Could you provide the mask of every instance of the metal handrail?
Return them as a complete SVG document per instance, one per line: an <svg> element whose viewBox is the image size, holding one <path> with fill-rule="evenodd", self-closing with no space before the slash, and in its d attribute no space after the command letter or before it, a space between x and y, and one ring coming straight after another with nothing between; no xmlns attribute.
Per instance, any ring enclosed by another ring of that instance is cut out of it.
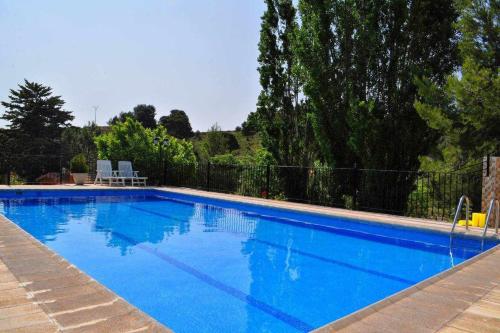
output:
<svg viewBox="0 0 500 333"><path fill-rule="evenodd" d="M497 199L496 201L496 205L495 220L495 233L498 234L500 219L500 203Z"/></svg>
<svg viewBox="0 0 500 333"><path fill-rule="evenodd" d="M462 195L458 203L452 227L450 234L453 234L454 230L459 219L464 200L466 201L466 230L468 230L469 214L470 201L468 197L466 195Z"/></svg>
<svg viewBox="0 0 500 333"><path fill-rule="evenodd" d="M485 222L485 225L483 231L482 237L483 239L486 235L488 228L490 218L493 210L493 206L496 206L496 210L495 215L496 219L495 220L495 232L498 234L499 221L500 205L499 201L492 198L490 202Z"/></svg>

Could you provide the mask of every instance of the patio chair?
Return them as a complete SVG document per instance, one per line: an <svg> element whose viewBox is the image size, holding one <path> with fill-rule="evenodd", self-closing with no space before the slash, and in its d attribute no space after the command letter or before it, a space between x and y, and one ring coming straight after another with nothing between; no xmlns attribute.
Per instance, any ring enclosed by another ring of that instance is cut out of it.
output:
<svg viewBox="0 0 500 333"><path fill-rule="evenodd" d="M98 181L102 185L104 181L108 182L110 186L114 183L120 183L125 186L125 179L117 175L117 171L113 171L112 168L111 161L107 160L97 160L96 177L94 183L96 185Z"/></svg>
<svg viewBox="0 0 500 333"><path fill-rule="evenodd" d="M126 180L130 180L131 181L131 185L134 186L135 184L142 185L146 186L146 182L148 178L149 177L139 177L138 173L140 173L138 171L134 171L132 167L132 163L129 161L119 161L118 164L118 175Z"/></svg>

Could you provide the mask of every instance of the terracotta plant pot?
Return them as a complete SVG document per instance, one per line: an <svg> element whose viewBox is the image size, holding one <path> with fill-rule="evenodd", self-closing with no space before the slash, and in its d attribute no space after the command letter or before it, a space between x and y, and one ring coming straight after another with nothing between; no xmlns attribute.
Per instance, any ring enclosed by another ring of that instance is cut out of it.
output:
<svg viewBox="0 0 500 333"><path fill-rule="evenodd" d="M84 185L88 178L88 173L72 173L72 176L74 181L76 185Z"/></svg>

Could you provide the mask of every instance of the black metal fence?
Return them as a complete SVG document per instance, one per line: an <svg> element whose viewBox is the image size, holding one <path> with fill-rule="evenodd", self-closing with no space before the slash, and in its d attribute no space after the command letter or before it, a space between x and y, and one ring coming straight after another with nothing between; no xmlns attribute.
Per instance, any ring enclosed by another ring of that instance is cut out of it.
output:
<svg viewBox="0 0 500 333"><path fill-rule="evenodd" d="M13 185L22 185L29 184L50 185L71 182L69 169L70 159L62 154L46 155L16 155L2 156L0 153L0 184ZM89 170L95 173L95 165L93 170Z"/></svg>
<svg viewBox="0 0 500 333"><path fill-rule="evenodd" d="M279 166L243 165L223 165L207 164L170 166L167 170L167 185L200 189L210 191L284 200L336 207L401 215L447 220L452 217L458 200L462 194L466 194L471 198L473 209L480 210L482 185L482 162L465 169L448 172L430 172L362 169L350 168L326 168Z"/></svg>
<svg viewBox="0 0 500 333"><path fill-rule="evenodd" d="M0 152L0 185L52 185L72 183L73 181L70 171L70 163L71 157L63 154L45 155L15 155L3 156ZM164 182L165 175L160 171L163 169L159 161L154 161L140 171L140 175L148 177L149 184L154 185L159 185ZM96 156L86 156L89 169L88 183L93 182L96 175ZM113 171L118 169L118 161L112 160Z"/></svg>
<svg viewBox="0 0 500 333"><path fill-rule="evenodd" d="M148 184L153 185L166 185L184 187L256 197L284 200L336 207L401 215L447 220L452 217L458 200L462 194L468 195L476 211L480 210L481 200L483 163L481 162L464 169L447 172L431 172L342 168L281 166L269 165L226 165L208 164L163 166L161 162L155 161L140 170L141 175L149 177ZM53 155L23 155L4 157L0 154L0 184L58 184L72 182L69 167L70 158L61 154ZM96 163L95 158L89 157L89 181L94 180ZM116 169L118 161L111 161Z"/></svg>

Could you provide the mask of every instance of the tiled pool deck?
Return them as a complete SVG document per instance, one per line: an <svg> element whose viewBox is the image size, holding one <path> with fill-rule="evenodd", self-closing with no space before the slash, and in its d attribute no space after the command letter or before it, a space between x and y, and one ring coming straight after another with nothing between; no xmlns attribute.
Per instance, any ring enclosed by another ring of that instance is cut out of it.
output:
<svg viewBox="0 0 500 333"><path fill-rule="evenodd" d="M7 219L0 216L0 332L171 332L169 330L98 283L46 247ZM316 330L317 333L334 332L448 332L452 333L483 332L500 332L500 246L497 247L443 273L368 307ZM167 190L222 199L227 199L339 216L356 218L421 228L427 228L449 232L449 224L433 221L353 211L208 192L186 189L170 188ZM81 189L104 188L100 186L75 187L71 186L16 186L10 187L0 186L0 189ZM470 230L470 234L479 234L479 230Z"/></svg>

